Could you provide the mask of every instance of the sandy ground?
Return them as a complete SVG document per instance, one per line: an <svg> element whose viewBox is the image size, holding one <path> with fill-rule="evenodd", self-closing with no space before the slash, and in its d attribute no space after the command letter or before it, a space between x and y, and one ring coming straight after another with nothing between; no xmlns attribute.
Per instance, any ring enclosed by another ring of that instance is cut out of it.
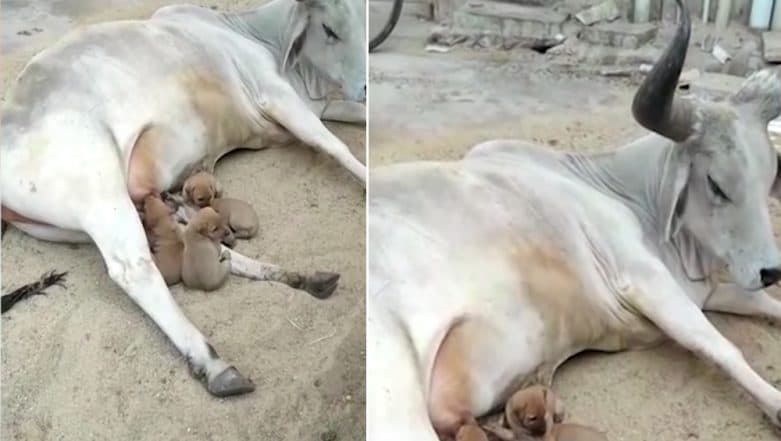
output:
<svg viewBox="0 0 781 441"><path fill-rule="evenodd" d="M224 288L208 294L176 288L172 292L188 316L205 333L220 354L258 384L255 394L224 400L212 398L187 372L185 361L156 327L109 278L94 245L71 246L43 243L10 228L2 242L2 292L7 292L53 269L69 272L67 290L51 287L49 296L39 296L19 304L2 318L2 440L52 440L359 440L364 438L364 242L364 189L332 160L298 144L289 148L232 154L219 163L216 172L229 195L249 201L261 215L261 236L237 246L239 252L294 269L340 271L342 284L331 299L322 302L286 287L232 277ZM162 1L113 0L108 11L98 11L102 1L3 1L3 44L2 87L4 92L27 59L66 29L80 23L110 19L148 16ZM334 124L329 126L364 161L364 128ZM211 0L201 5L234 8L253 2ZM26 37L15 33L35 27L43 30Z"/></svg>
<svg viewBox="0 0 781 441"><path fill-rule="evenodd" d="M370 166L420 159L457 159L475 143L495 138L516 138L536 141L552 148L585 151L606 151L644 132L633 120L629 111L634 86L624 81L561 74L547 64L545 56L519 52L492 55L461 51L445 54L426 54L421 45L428 25L406 16L397 32L370 59ZM607 431L612 441L777 440L778 436L745 394L714 367L703 362L671 342L652 350L609 354L586 353L568 361L558 372L553 387L561 394L572 421L594 425ZM765 320L741 318L715 314L710 316L719 329L742 349L749 362L763 377L781 387L781 324L775 327ZM781 218L775 206L776 231L781 232Z"/></svg>

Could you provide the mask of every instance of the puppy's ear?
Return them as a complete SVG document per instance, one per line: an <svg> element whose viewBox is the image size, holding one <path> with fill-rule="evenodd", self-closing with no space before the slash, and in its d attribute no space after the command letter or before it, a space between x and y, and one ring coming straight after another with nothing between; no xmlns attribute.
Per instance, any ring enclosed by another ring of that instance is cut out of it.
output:
<svg viewBox="0 0 781 441"><path fill-rule="evenodd" d="M191 180L189 178L185 183L182 190L184 198L186 202L191 202L192 200L192 189L193 185Z"/></svg>
<svg viewBox="0 0 781 441"><path fill-rule="evenodd" d="M222 187L219 182L215 180L214 183L213 194L214 192L214 197L218 198L222 197L223 192Z"/></svg>

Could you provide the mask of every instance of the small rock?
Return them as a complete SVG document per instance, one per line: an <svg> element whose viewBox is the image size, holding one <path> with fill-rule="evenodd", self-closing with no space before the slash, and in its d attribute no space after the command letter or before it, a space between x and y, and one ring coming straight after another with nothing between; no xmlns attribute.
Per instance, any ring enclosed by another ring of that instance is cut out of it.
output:
<svg viewBox="0 0 781 441"><path fill-rule="evenodd" d="M337 434L335 430L329 430L325 432L323 432L320 436L320 440L323 441L335 441L338 439Z"/></svg>

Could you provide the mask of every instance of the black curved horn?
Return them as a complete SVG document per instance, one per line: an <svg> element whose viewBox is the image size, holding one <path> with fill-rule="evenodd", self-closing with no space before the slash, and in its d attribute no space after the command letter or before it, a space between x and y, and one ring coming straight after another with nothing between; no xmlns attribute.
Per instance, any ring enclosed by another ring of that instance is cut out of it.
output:
<svg viewBox="0 0 781 441"><path fill-rule="evenodd" d="M379 34L370 40L369 47L369 52L372 52L389 37L399 20L402 10L403 0L394 0L390 16L387 22Z"/></svg>
<svg viewBox="0 0 781 441"><path fill-rule="evenodd" d="M653 67L636 93L633 101L632 108L633 115L637 122L646 128L668 138L678 142L683 142L692 134L695 112L692 103L675 97L678 80L686 57L691 30L691 26L689 12L683 0L676 0L681 13L681 21L676 31L673 39L661 57Z"/></svg>

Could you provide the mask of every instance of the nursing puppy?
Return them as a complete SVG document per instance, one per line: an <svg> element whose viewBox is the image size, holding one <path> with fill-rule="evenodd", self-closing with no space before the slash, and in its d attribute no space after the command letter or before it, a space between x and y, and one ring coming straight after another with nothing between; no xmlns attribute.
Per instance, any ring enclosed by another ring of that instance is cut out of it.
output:
<svg viewBox="0 0 781 441"><path fill-rule="evenodd" d="M186 287L207 291L216 290L224 284L230 271L230 254L222 252L220 244L227 232L227 226L223 223L219 214L209 206L199 210L191 220L184 232L184 249L182 261L182 279Z"/></svg>
<svg viewBox="0 0 781 441"><path fill-rule="evenodd" d="M185 182L183 188L183 194L185 202L200 208L211 206L225 218L235 238L247 239L253 237L257 234L259 226L258 216L254 209L246 202L233 198L220 198L220 190L216 179L211 173L204 171L198 171L190 176ZM225 244L232 247L233 239Z"/></svg>
<svg viewBox="0 0 781 441"><path fill-rule="evenodd" d="M563 421L564 415L563 405L556 395L547 387L536 385L518 391L511 396L505 407L505 420L507 425L514 433L516 438L523 436L542 437L548 434L556 423Z"/></svg>
<svg viewBox="0 0 781 441"><path fill-rule="evenodd" d="M470 424L471 425L464 425L459 429L455 438L455 441L488 441L487 435L485 433L479 426Z"/></svg>
<svg viewBox="0 0 781 441"><path fill-rule="evenodd" d="M200 170L193 173L185 180L182 190L185 202L194 205L199 208L210 206L214 198L220 195L220 191L216 179L210 172Z"/></svg>
<svg viewBox="0 0 781 441"><path fill-rule="evenodd" d="M172 216L173 212L158 195L150 195L143 200L142 218L154 262L162 274L167 285L173 285L181 281L182 273L182 260L184 245L177 229L177 225Z"/></svg>
<svg viewBox="0 0 781 441"><path fill-rule="evenodd" d="M241 200L230 198L216 198L212 200L211 206L223 217L236 238L246 239L254 237L258 233L259 223L258 216L254 209L247 203Z"/></svg>

